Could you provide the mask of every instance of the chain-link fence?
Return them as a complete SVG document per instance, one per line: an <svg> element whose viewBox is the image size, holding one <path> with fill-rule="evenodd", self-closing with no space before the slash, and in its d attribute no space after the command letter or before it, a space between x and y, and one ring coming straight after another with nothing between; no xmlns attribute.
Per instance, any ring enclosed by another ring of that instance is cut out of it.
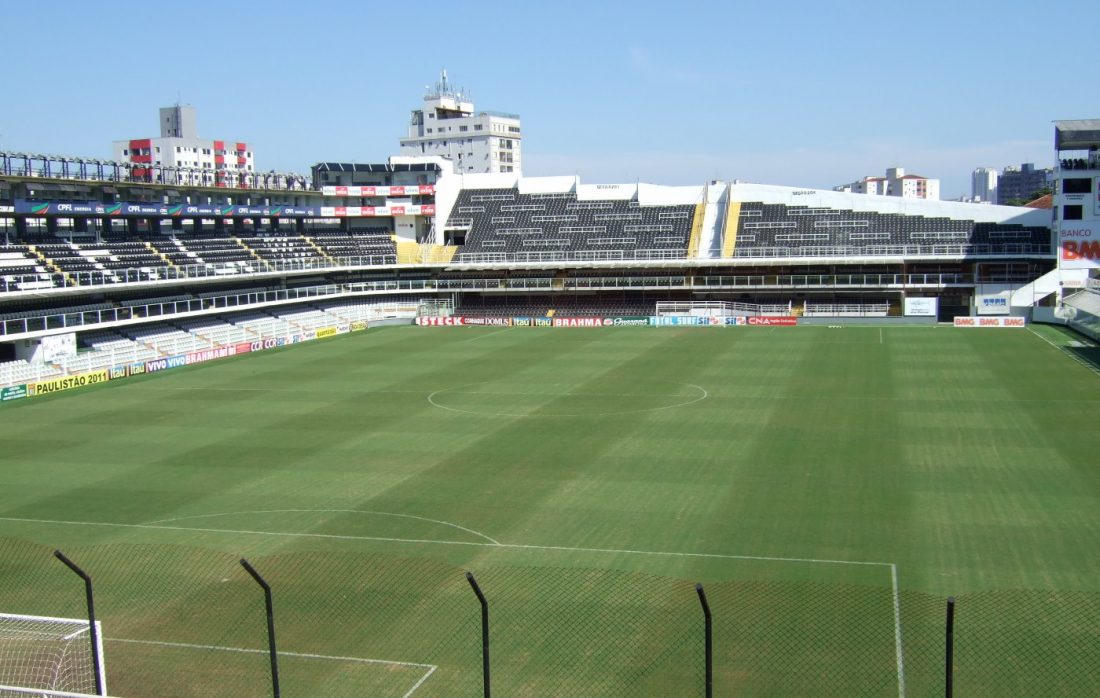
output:
<svg viewBox="0 0 1100 698"><path fill-rule="evenodd" d="M882 586L814 581L718 580L703 585L713 621L710 644L696 586L686 580L619 569L513 566L496 563L474 566L473 574L487 604L491 689L498 696L704 696L707 690L708 645L714 696L943 696L953 688L959 696L1095 695L1100 685L1100 593L991 590L957 596L949 662L944 598ZM272 589L280 690L285 696L484 696L481 605L462 567L434 559L332 550L248 554L248 560ZM122 531L116 544L72 545L64 551L94 578L96 611L102 627L108 693L117 696L261 696L273 693L264 594L235 555L199 547L134 543ZM82 581L54 558L52 547L0 537L0 612L75 619L88 618ZM20 637L6 638L0 629L0 686L28 667L18 648Z"/></svg>

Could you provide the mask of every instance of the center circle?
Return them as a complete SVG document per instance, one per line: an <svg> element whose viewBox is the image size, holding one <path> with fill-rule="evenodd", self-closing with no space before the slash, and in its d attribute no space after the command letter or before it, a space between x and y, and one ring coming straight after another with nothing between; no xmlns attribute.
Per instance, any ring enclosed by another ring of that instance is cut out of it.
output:
<svg viewBox="0 0 1100 698"><path fill-rule="evenodd" d="M597 417L652 412L691 405L710 397L707 390L694 384L656 379L621 381L601 379L578 384L526 381L504 383L495 381L472 383L434 391L426 399L433 406L447 411L483 416L506 417Z"/></svg>

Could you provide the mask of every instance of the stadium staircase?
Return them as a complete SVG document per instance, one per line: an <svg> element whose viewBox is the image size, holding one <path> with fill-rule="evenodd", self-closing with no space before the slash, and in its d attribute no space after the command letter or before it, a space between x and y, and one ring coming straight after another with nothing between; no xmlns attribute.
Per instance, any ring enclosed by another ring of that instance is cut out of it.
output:
<svg viewBox="0 0 1100 698"><path fill-rule="evenodd" d="M733 258L740 221L741 202L730 200L728 203L725 223L722 238L722 248L721 255L723 258L732 257Z"/></svg>
<svg viewBox="0 0 1100 698"><path fill-rule="evenodd" d="M248 253L252 257L258 261L262 266L264 268L268 270L272 270L271 265L253 249L249 246L241 239L239 237L233 236L231 239Z"/></svg>
<svg viewBox="0 0 1100 698"><path fill-rule="evenodd" d="M421 245L421 262L433 264L449 264L458 250L458 246L448 245L442 245L431 243L426 243Z"/></svg>
<svg viewBox="0 0 1100 698"><path fill-rule="evenodd" d="M704 190L703 199L696 205L693 218L686 258L693 259L697 257L699 253L700 240L702 235L707 208L706 201L707 199L706 190Z"/></svg>
<svg viewBox="0 0 1100 698"><path fill-rule="evenodd" d="M326 250L321 247L311 238L308 236L302 235L298 236L319 255L329 263L334 266L338 265L337 260L329 254Z"/></svg>
<svg viewBox="0 0 1100 698"><path fill-rule="evenodd" d="M31 253L43 263L43 265L53 273L61 275L65 281L66 286L71 284L71 276L45 255L34 245L28 245L27 248Z"/></svg>
<svg viewBox="0 0 1100 698"><path fill-rule="evenodd" d="M398 239L394 235L394 241L396 245L397 255L397 264L418 264L421 255L420 244L416 242L412 242Z"/></svg>
<svg viewBox="0 0 1100 698"><path fill-rule="evenodd" d="M142 241L144 246L153 254L154 254L164 261L169 268L176 269L179 267L166 255L155 247L154 247L152 243L148 241Z"/></svg>
<svg viewBox="0 0 1100 698"><path fill-rule="evenodd" d="M1016 307L1029 307L1037 305L1041 300L1063 288L1063 282L1069 279L1079 279L1083 284L1087 278L1087 270L1062 270L1055 268L1026 285L1012 292L1010 305Z"/></svg>

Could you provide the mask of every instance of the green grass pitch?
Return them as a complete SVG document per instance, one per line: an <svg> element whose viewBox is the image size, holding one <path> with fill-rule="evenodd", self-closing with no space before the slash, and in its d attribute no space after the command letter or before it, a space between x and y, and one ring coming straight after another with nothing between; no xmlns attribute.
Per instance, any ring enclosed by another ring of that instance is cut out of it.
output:
<svg viewBox="0 0 1100 698"><path fill-rule="evenodd" d="M491 604L494 691L503 696L703 695L702 616L693 584L704 583L715 615L716 695L931 695L943 693L943 601L957 595L956 686L968 696L1081 695L1094 692L1100 673L1100 377L1060 347L1071 339L1052 327L995 331L926 327L510 329L392 327L5 405L0 414L0 612L79 617L84 606L79 580L49 556L58 547L94 575L111 695L264 695L268 678L262 596L237 560L246 556L273 585L284 695L458 696L480 694L479 608L463 572L474 571Z"/></svg>

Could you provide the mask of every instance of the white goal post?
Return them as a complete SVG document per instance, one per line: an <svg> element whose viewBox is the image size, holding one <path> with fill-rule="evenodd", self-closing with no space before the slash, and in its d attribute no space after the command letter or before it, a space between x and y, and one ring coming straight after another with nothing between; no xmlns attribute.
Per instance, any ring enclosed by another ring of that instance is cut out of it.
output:
<svg viewBox="0 0 1100 698"><path fill-rule="evenodd" d="M71 694L96 695L96 681L91 642L92 635L88 620L0 613L0 697L27 695L48 696ZM95 634L99 660L100 695L106 695L102 625L97 621Z"/></svg>

